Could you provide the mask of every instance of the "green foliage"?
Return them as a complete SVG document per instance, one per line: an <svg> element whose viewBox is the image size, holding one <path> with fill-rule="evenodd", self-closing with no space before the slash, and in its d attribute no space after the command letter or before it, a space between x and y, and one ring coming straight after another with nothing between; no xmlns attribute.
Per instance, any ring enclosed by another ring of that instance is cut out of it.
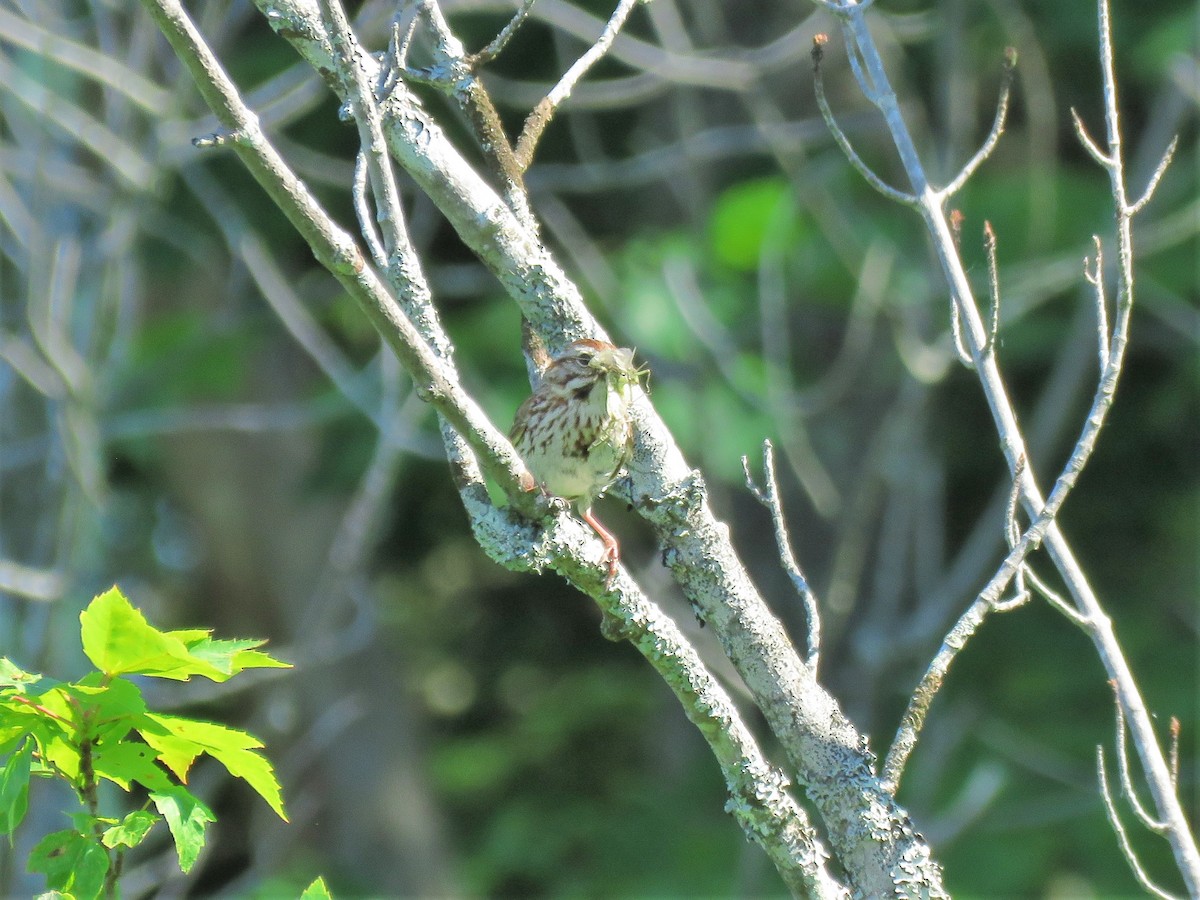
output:
<svg viewBox="0 0 1200 900"><path fill-rule="evenodd" d="M234 776L243 779L286 821L280 788L270 763L257 750L264 746L256 737L227 726L148 711L140 689L127 675L186 680L197 674L221 683L246 669L288 667L260 650L261 640L216 640L205 630L158 631L115 587L97 596L80 615L82 650L97 669L76 682L62 683L23 671L6 659L0 659L0 752L9 756L0 770L0 832L10 835L26 815L31 775L59 778L71 784L86 812L72 815L74 827L46 835L33 850L27 866L46 875L48 888L79 898L113 896L123 854L140 844L159 821L167 822L184 873L191 869L205 843L205 827L216 819L206 805L185 787L189 770L201 753L215 758ZM144 806L119 819L99 814L98 789L102 781L147 792Z"/></svg>
<svg viewBox="0 0 1200 900"><path fill-rule="evenodd" d="M301 900L330 900L331 895L323 877L319 877L310 883L301 895Z"/></svg>
<svg viewBox="0 0 1200 900"><path fill-rule="evenodd" d="M709 226L710 250L721 263L738 270L753 271L759 264L766 240L778 243L783 239L791 243L787 227L794 219L787 181L779 176L743 182L728 189L717 199L711 214Z"/></svg>

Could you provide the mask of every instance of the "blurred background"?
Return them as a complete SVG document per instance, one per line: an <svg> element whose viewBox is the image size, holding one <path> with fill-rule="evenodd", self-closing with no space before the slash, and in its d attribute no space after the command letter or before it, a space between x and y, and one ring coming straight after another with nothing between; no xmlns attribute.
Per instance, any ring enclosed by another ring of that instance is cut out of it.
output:
<svg viewBox="0 0 1200 900"><path fill-rule="evenodd" d="M292 823L281 823L251 791L200 764L191 786L218 813L206 855L189 878L179 876L165 836L127 864L125 896L293 896L319 872L338 896L757 896L783 893L771 866L724 812L723 781L704 743L633 648L602 639L596 607L555 578L510 574L475 546L442 457L433 419L368 324L230 154L190 144L217 127L141 6L131 3L0 2L0 652L29 670L78 677L78 610L115 581L159 627L213 627L220 637L261 637L295 669L153 690L159 706L244 727L263 737L280 774ZM651 398L710 485L713 503L773 607L803 641L802 607L779 568L767 514L744 488L741 456L757 471L764 437L775 442L795 551L819 595L824 615L823 679L882 756L911 690L945 632L1000 561L1007 475L976 379L954 361L946 290L917 217L875 194L845 162L815 110L809 52L814 33L832 32L824 69L831 105L862 156L890 183L907 188L878 117L858 93L832 19L806 3L657 0L633 13L624 35L549 127L527 181L545 236L608 330L651 368ZM945 183L974 151L990 126L1006 45L1021 54L1009 128L996 153L959 196L963 253L985 298L984 220L997 231L1003 296L1000 359L1046 488L1073 445L1096 382L1095 311L1080 265L1098 232L1112 258L1109 182L1073 138L1069 108L1103 134L1094 4L886 0L870 20L934 181ZM1182 721L1180 789L1195 821L1200 431L1198 376L1197 4L1115 2L1114 21L1130 191L1136 197L1174 133L1181 151L1135 228L1138 298L1124 380L1097 452L1060 519L1107 608L1164 736L1173 715ZM1088 640L1043 602L988 621L950 672L900 793L944 865L956 896L1114 897L1137 892L1096 791L1095 745L1113 745L1113 701ZM199 23L289 160L347 226L356 136L325 87L246 1L195 4ZM502 429L527 391L516 309L430 204L405 182L410 221L468 385ZM544 0L485 78L511 130L599 32L612 3ZM735 677L670 581L649 534L617 498L598 504L640 582L701 646L736 693ZM39 890L23 869L29 846L62 823L63 796L38 792L15 847L0 846L0 896ZM443 0L452 25L470 49L484 46L512 14L512 0ZM383 50L395 5L370 2L352 11L368 48ZM1166 844L1131 828L1151 874L1178 888ZM443 126L477 159L461 114L422 88Z"/></svg>

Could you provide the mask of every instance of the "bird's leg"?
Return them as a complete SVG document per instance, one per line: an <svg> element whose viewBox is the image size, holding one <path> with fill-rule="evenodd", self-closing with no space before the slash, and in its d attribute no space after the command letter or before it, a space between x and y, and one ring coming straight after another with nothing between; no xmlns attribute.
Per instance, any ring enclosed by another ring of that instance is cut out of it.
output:
<svg viewBox="0 0 1200 900"><path fill-rule="evenodd" d="M619 561L619 550L617 542L613 534L608 531L596 518L589 507L581 511L582 519L593 528L604 544L605 552L602 560L608 564L608 573L605 583L605 589L609 590L616 575Z"/></svg>

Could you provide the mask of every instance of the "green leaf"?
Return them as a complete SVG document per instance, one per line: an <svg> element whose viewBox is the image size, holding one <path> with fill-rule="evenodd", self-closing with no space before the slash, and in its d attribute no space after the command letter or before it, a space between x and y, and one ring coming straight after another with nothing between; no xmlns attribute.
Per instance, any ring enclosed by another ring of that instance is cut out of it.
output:
<svg viewBox="0 0 1200 900"><path fill-rule="evenodd" d="M117 587L97 596L81 614L83 651L99 670L109 676L131 673L149 675L187 681L192 675L202 675L222 682L227 676L203 660L193 657L179 638L156 629L148 623L142 613L132 606Z"/></svg>
<svg viewBox="0 0 1200 900"><path fill-rule="evenodd" d="M63 776L72 781L79 777L81 760L79 748L72 736L58 722L47 721L40 724L36 732L42 762L46 770Z"/></svg>
<svg viewBox="0 0 1200 900"><path fill-rule="evenodd" d="M15 752L0 770L0 834L11 834L23 819L28 807L28 790L34 741L26 740L20 749Z"/></svg>
<svg viewBox="0 0 1200 900"><path fill-rule="evenodd" d="M282 819L287 820L282 803L281 790L270 762L255 750L263 746L262 742L251 734L225 726L181 717L148 713L139 729L144 739L158 751L163 762L183 780L189 767L199 753L204 752L221 762L231 774L244 780L261 796Z"/></svg>
<svg viewBox="0 0 1200 900"><path fill-rule="evenodd" d="M42 676L38 674L26 672L18 667L5 657L0 657L0 687L7 687L16 688L18 692L23 693L30 686L41 680Z"/></svg>
<svg viewBox="0 0 1200 900"><path fill-rule="evenodd" d="M171 636L177 636L184 642L193 657L204 661L220 671L228 678L250 668L291 668L290 664L277 660L265 653L255 649L265 644L266 640L242 639L225 640L211 639L209 632L200 632L200 638L190 637L197 632L171 632Z"/></svg>
<svg viewBox="0 0 1200 900"><path fill-rule="evenodd" d="M205 747L196 741L178 734L161 721L162 717L154 714L148 714L136 726L139 733L149 746L157 752L158 759L182 781L186 783L188 773L196 758L205 751Z"/></svg>
<svg viewBox="0 0 1200 900"><path fill-rule="evenodd" d="M205 830L208 823L216 821L214 815L202 802L183 787L177 786L165 791L151 791L150 798L167 823L175 843L181 869L186 874L195 863L205 843Z"/></svg>
<svg viewBox="0 0 1200 900"><path fill-rule="evenodd" d="M109 858L104 849L80 833L70 829L48 834L31 851L27 867L30 872L43 872L47 877L47 885L50 889L68 892L79 900L94 900L101 894L109 867Z"/></svg>
<svg viewBox="0 0 1200 900"><path fill-rule="evenodd" d="M132 848L138 846L153 827L162 818L146 810L137 810L127 815L119 824L104 830L102 839L105 846L110 848L121 847Z"/></svg>
<svg viewBox="0 0 1200 900"><path fill-rule="evenodd" d="M157 766L154 750L145 744L131 741L119 741L114 743L98 745L93 754L93 764L96 775L114 782L128 791L131 783L135 781L152 790L168 790L174 786L164 771Z"/></svg>
<svg viewBox="0 0 1200 900"><path fill-rule="evenodd" d="M61 691L76 701L73 709L85 712L90 725L89 736L95 741L115 741L124 737L132 726L134 720L146 711L146 705L139 686L126 679L118 677L109 678L99 673L93 673L78 682L61 686Z"/></svg>
<svg viewBox="0 0 1200 900"><path fill-rule="evenodd" d="M323 877L318 877L307 887L301 895L300 900L332 900L332 896L325 882Z"/></svg>
<svg viewBox="0 0 1200 900"><path fill-rule="evenodd" d="M789 211L787 182L779 177L771 177L741 183L726 190L715 202L710 223L710 237L713 253L718 260L732 268L744 271L753 271L758 265L763 244L769 234L776 233L785 223L791 228L792 220L791 214L784 218L782 214Z"/></svg>

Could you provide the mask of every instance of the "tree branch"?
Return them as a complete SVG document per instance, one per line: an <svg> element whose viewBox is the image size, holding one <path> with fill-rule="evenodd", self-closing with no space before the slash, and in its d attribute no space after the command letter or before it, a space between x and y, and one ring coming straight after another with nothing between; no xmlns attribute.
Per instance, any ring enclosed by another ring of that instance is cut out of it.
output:
<svg viewBox="0 0 1200 900"><path fill-rule="evenodd" d="M1045 545L1069 590L1110 679L1116 684L1158 810L1169 826L1168 835L1177 863L1191 892L1200 895L1200 857L1137 685L1106 615L1062 532L1053 521L1041 518L1050 501L1044 500L1030 466L1020 463L1027 458L1025 442L993 354L985 353L987 335L942 207L944 197L930 187L913 141L888 82L883 63L858 6L848 1L839 10L848 39L862 58L891 136L919 201L919 209L930 232L954 301L963 320L965 337L1011 473L1020 483L1023 507L1035 521L1027 536L1040 525L1045 529ZM1108 171L1117 214L1120 275L1116 318L1109 355L1081 436L1052 493L1064 498L1090 452L1112 400L1123 357L1133 293L1131 207L1126 199L1121 152L1109 14L1106 0L1098 0L1108 151L1104 154L1086 134L1076 115L1077 129L1086 148Z"/></svg>

